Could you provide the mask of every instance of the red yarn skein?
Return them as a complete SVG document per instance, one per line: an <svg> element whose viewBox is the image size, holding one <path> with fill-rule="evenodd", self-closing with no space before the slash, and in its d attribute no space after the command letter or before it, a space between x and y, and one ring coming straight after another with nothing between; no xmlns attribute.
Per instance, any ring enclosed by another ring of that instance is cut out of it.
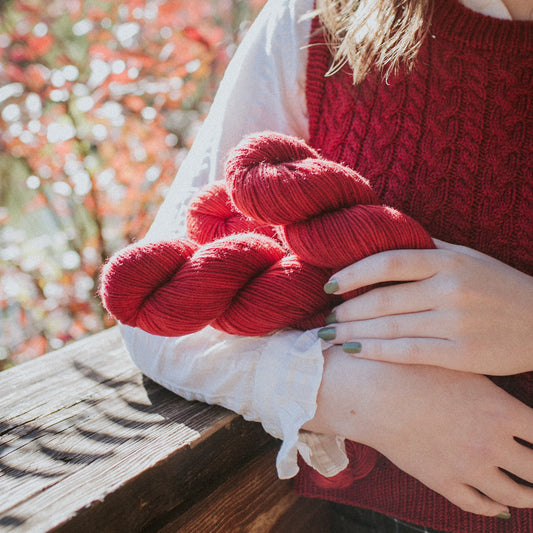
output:
<svg viewBox="0 0 533 533"><path fill-rule="evenodd" d="M373 253L397 248L434 248L433 241L418 223L393 208L382 206L366 180L350 168L321 158L318 153L299 139L268 132L247 137L235 148L226 166L226 179L233 206L229 201L225 187L217 182L191 203L187 221L189 235L203 245L181 239L145 245L130 246L112 258L104 268L100 293L106 309L123 323L141 328L152 334L174 336L198 331L209 324L226 332L243 335L263 335L284 327L307 329L323 325L326 315L339 299L324 293L323 286L334 269L341 268ZM347 442L347 450L358 466L329 479L314 473L316 483L323 486L343 487L368 474L378 459L378 452L365 446ZM291 254L278 241L257 232L271 233L273 224ZM219 239L231 231L252 231Z"/></svg>
<svg viewBox="0 0 533 533"><path fill-rule="evenodd" d="M316 485L324 488L337 489L345 488L353 485L354 481L364 478L372 471L378 460L379 456L378 452L374 449L368 446L346 440L345 445L346 452L350 460L350 467L343 470L334 476L328 477L324 476L314 469L309 469L307 475Z"/></svg>
<svg viewBox="0 0 533 533"><path fill-rule="evenodd" d="M151 304L160 297L159 289L167 284L174 277L176 270L190 258L199 247L197 243L184 239L178 239L174 241L131 245L113 255L103 267L100 280L99 294L104 306L111 315L124 324L140 328L151 333L161 335L159 326L160 320L163 325L167 319L168 311L162 306Z"/></svg>
<svg viewBox="0 0 533 533"><path fill-rule="evenodd" d="M290 250L303 260L321 267L339 269L370 255L390 249L435 248L432 239L416 221L393 208L382 205L366 180L351 168L322 158L301 140L281 134L264 132L247 137L235 148L226 166L228 191L237 209L246 215L269 224L279 225L278 233Z"/></svg>
<svg viewBox="0 0 533 533"><path fill-rule="evenodd" d="M238 210L230 203L224 186L217 182L192 202L187 222L189 233L203 245L180 239L145 245L133 245L111 258L103 271L100 292L105 308L120 321L157 335L178 336L197 331L209 324L228 333L247 335L263 335L284 327L307 329L322 325L328 312L340 300L324 293L322 288L334 269L342 267L370 254L389 249L434 247L432 240L416 222L391 208L379 205L377 197L364 179L351 169L323 159L301 140L274 133L265 133L247 137L234 151L227 164L227 182L232 199ZM271 232L273 223L292 254L278 242L257 232ZM250 228L254 231L217 239L219 235Z"/></svg>
<svg viewBox="0 0 533 533"><path fill-rule="evenodd" d="M284 327L307 329L321 325L335 301L322 290L330 274L327 270L310 265L287 253L278 242L266 236L249 233L230 236L201 246L184 239L164 241L146 245L133 245L116 254L107 264L103 271L100 293L105 308L121 322L156 335L179 336L198 331L209 324L226 332L241 335L264 335Z"/></svg>
<svg viewBox="0 0 533 533"><path fill-rule="evenodd" d="M229 194L237 209L245 215L268 224L281 225L305 221L319 214L334 211L360 203L365 204L379 204L379 200L366 181L354 171L336 163L320 158L319 154L300 139L270 131L246 136L232 151L226 165L226 179Z"/></svg>
<svg viewBox="0 0 533 533"><path fill-rule="evenodd" d="M274 238L277 231L270 225L261 223L245 216L235 208L228 194L225 180L219 180L206 187L194 197L189 206L186 219L188 237L199 244L204 244L226 236L238 233L257 232Z"/></svg>

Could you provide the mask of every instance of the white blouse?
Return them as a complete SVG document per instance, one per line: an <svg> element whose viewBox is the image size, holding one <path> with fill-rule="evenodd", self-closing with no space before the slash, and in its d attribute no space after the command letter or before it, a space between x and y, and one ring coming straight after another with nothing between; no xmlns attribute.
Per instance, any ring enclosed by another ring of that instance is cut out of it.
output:
<svg viewBox="0 0 533 533"><path fill-rule="evenodd" d="M343 437L315 434L301 430L302 425L314 416L318 389L321 382L324 362L322 350L329 345L316 336L316 330L308 331L283 330L264 337L243 337L227 334L208 327L198 333L177 337L162 337L149 334L137 328L120 325L123 339L133 360L143 373L166 388L185 398L223 406L242 415L246 420L260 421L266 431L283 442L277 458L278 476L288 479L298 473L297 452L310 465L326 476L333 476L347 466ZM227 69L209 113L175 179L144 241L150 242L185 236L185 218L189 200L203 186L223 177L223 168L228 152L248 133L269 130L308 139L305 81L307 50L311 19L303 16L312 9L314 0L269 0L243 40ZM465 6L490 16L511 19L510 14L501 0L462 0Z"/></svg>

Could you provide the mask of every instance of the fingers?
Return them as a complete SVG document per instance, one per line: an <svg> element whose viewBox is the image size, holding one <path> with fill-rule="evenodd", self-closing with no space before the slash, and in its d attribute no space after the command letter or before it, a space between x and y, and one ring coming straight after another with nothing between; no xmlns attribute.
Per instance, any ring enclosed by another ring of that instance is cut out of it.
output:
<svg viewBox="0 0 533 533"><path fill-rule="evenodd" d="M533 506L533 488L518 483L501 470L495 468L494 473L490 480L486 479L484 483L480 483L477 488L484 494L501 504L519 508L529 508Z"/></svg>
<svg viewBox="0 0 533 533"><path fill-rule="evenodd" d="M437 490L445 497L464 511L487 516L496 516L508 513L509 509L506 505L492 499L469 485L460 485L452 491L446 490Z"/></svg>
<svg viewBox="0 0 533 533"><path fill-rule="evenodd" d="M455 362L456 356L455 341L439 338L440 328L447 319L438 312L430 311L388 316L372 319L333 323L319 330L317 334L323 340L342 345L345 352L366 359L402 364L420 364L442 366L445 360L447 368L454 368L464 366L464 362Z"/></svg>
<svg viewBox="0 0 533 533"><path fill-rule="evenodd" d="M318 336L325 340L332 341L336 344L342 344L351 340L372 339L386 340L399 339L428 339L447 340L439 336L439 328L437 322L441 313L430 311L427 312L402 314L364 320L358 320L346 322L329 322L329 326L318 331ZM327 332L331 333L330 337L322 334Z"/></svg>
<svg viewBox="0 0 533 533"><path fill-rule="evenodd" d="M335 273L327 287L327 291L339 294L359 288L378 283L397 281L410 281L426 279L436 274L440 269L439 267L449 252L444 250L392 250L379 253L365 258Z"/></svg>
<svg viewBox="0 0 533 533"><path fill-rule="evenodd" d="M510 453L506 455L505 460L501 465L504 470L525 481L533 485L533 450L515 441L514 449ZM523 491L523 496L528 499L521 505L514 503L511 505L518 507L533 507L533 488L524 486L520 488L529 489L528 491Z"/></svg>
<svg viewBox="0 0 533 533"><path fill-rule="evenodd" d="M463 484L440 487L434 489L463 510L469 512L489 516L496 516L509 513L509 507L522 508L531 508L533 504L533 488L519 484L495 466L487 476L487 473L473 485Z"/></svg>
<svg viewBox="0 0 533 533"><path fill-rule="evenodd" d="M332 325L336 332L335 343L340 344L348 341L352 339L392 339L412 337L429 338L435 338L436 332L435 320L439 313L429 312L413 313L389 316L364 320L358 320L347 322L342 322Z"/></svg>
<svg viewBox="0 0 533 533"><path fill-rule="evenodd" d="M442 366L443 354L448 351L446 344L448 341L429 339L417 339L403 338L401 339L384 340L376 339L363 339L344 342L342 348L344 352L355 356L358 358L377 361L400 364L425 365ZM447 361L447 368L456 369L456 365L453 360Z"/></svg>
<svg viewBox="0 0 533 533"><path fill-rule="evenodd" d="M335 308L334 317L330 322L344 322L374 318L403 313L413 313L432 309L434 299L432 295L435 291L430 281L420 281L377 288L346 301Z"/></svg>
<svg viewBox="0 0 533 533"><path fill-rule="evenodd" d="M481 259L487 259L487 256L481 252L475 250L467 247L453 244L445 242L434 238L433 241L437 249L460 253L476 258Z"/></svg>

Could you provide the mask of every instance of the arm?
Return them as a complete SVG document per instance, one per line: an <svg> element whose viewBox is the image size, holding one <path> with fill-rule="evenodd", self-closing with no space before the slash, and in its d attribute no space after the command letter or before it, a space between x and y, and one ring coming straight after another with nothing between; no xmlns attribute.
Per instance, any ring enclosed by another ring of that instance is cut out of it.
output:
<svg viewBox="0 0 533 533"><path fill-rule="evenodd" d="M151 335L139 329L121 325L121 331L128 350L137 366L150 378L187 399L221 405L241 414L247 419L261 421L267 432L284 440L278 459L278 470L281 477L292 477L297 473L296 450L324 475L333 475L346 466L346 459L341 441L334 436L299 435L298 431L302 424L313 416L323 367L322 345L313 332L284 331L265 337L237 337L208 328L195 334L178 337L163 337ZM258 17L231 61L210 111L160 210L144 241L150 242L184 236L185 232L185 216L190 199L200 187L222 177L226 154L246 134L267 129L307 138L307 122L304 91L305 87L306 44L309 36L310 20L299 23L300 17L312 7L312 0L271 0ZM312 455L309 450L318 445L325 453Z"/></svg>
<svg viewBox="0 0 533 533"><path fill-rule="evenodd" d="M400 365L352 358L336 346L327 351L325 369L315 417L304 425L305 429L316 432L336 433L352 440L370 445L385 455L400 468L466 511L492 516L508 511L507 506L528 508L533 506L533 489L515 482L500 469L510 472L529 482L533 481L533 450L520 444L514 437L533 443L533 411L495 385L485 376L420 365Z"/></svg>
<svg viewBox="0 0 533 533"><path fill-rule="evenodd" d="M156 217L145 238L146 242L184 236L186 211L191 198L202 186L223 178L225 161L230 150L239 143L246 134L267 130L298 136L304 139L308 137L307 111L305 101L305 67L307 59L306 46L310 29L310 21L299 22L300 17L313 6L311 0L269 0L239 46L226 71L209 112Z"/></svg>

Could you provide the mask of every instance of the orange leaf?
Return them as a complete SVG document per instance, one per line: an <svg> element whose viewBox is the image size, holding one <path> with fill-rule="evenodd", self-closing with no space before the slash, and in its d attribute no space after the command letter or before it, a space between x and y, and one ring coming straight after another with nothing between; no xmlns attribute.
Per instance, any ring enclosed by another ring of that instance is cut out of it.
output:
<svg viewBox="0 0 533 533"><path fill-rule="evenodd" d="M211 46L210 42L197 30L199 29L189 26L188 26L183 29L183 33L190 39L194 41L198 42L205 46L206 48L210 48Z"/></svg>
<svg viewBox="0 0 533 533"><path fill-rule="evenodd" d="M39 93L47 83L44 77L44 66L35 64L30 64L26 71L26 83L28 87L31 91Z"/></svg>
<svg viewBox="0 0 533 533"><path fill-rule="evenodd" d="M21 67L17 65L12 63L8 63L7 65L4 65L4 71L7 76L10 80L14 82L25 83L26 79L26 75L24 71Z"/></svg>
<svg viewBox="0 0 533 533"><path fill-rule="evenodd" d="M38 335L28 340L20 346L18 348L18 353L13 357L17 362L21 362L36 358L44 354L47 350L48 346L48 342L46 338L42 335Z"/></svg>
<svg viewBox="0 0 533 533"><path fill-rule="evenodd" d="M89 57L103 59L103 60L110 59L116 57L116 52L112 50L109 46L102 44L92 44L89 49Z"/></svg>
<svg viewBox="0 0 533 533"><path fill-rule="evenodd" d="M140 113L146 105L144 100L140 96L132 95L126 95L123 100L124 105L136 113Z"/></svg>
<svg viewBox="0 0 533 533"><path fill-rule="evenodd" d="M32 34L27 37L27 42L28 46L33 52L34 57L40 57L44 55L50 51L53 45L54 39L52 35L48 34L39 37Z"/></svg>

